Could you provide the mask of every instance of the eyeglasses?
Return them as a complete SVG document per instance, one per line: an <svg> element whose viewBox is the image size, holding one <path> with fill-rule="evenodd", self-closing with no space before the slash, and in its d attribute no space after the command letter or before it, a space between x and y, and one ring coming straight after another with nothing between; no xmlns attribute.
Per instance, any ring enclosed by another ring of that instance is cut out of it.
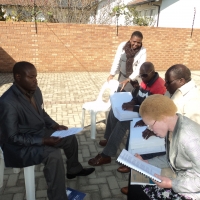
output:
<svg viewBox="0 0 200 200"><path fill-rule="evenodd" d="M148 73L144 74L140 74L139 77L141 78L144 77L142 78L146 78L150 75L149 74L153 72L153 70Z"/></svg>
<svg viewBox="0 0 200 200"><path fill-rule="evenodd" d="M179 79L175 79L171 81L165 81L165 84L169 85L176 80L180 79L178 78Z"/></svg>
<svg viewBox="0 0 200 200"><path fill-rule="evenodd" d="M157 121L156 119L155 122L151 125L147 125L147 129L148 129L152 131L153 131L153 127Z"/></svg>

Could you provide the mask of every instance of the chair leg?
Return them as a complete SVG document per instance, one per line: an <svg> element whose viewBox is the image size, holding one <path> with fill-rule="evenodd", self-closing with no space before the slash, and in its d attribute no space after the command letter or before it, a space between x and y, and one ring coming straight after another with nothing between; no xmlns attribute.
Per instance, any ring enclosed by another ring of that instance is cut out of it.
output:
<svg viewBox="0 0 200 200"><path fill-rule="evenodd" d="M35 167L33 164L33 166L27 167L24 168L24 177L25 181L26 193L26 199L29 200L35 200L35 175L34 171Z"/></svg>
<svg viewBox="0 0 200 200"><path fill-rule="evenodd" d="M3 159L3 155L1 156L1 154L0 154L0 188L3 186L4 168L5 168L4 159ZM1 150L0 150L1 151ZM1 152L0 153L1 153Z"/></svg>
<svg viewBox="0 0 200 200"><path fill-rule="evenodd" d="M91 139L95 139L96 137L96 112L91 111Z"/></svg>
<svg viewBox="0 0 200 200"><path fill-rule="evenodd" d="M85 109L83 107L82 112L82 118L81 127L84 128L85 114Z"/></svg>

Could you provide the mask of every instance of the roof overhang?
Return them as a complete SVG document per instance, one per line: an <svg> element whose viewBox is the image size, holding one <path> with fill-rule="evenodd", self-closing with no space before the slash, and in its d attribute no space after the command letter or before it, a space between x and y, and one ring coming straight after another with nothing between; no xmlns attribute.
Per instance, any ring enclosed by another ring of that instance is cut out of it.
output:
<svg viewBox="0 0 200 200"><path fill-rule="evenodd" d="M153 2L157 2L161 0L135 0L127 4L129 6L136 6L149 3Z"/></svg>

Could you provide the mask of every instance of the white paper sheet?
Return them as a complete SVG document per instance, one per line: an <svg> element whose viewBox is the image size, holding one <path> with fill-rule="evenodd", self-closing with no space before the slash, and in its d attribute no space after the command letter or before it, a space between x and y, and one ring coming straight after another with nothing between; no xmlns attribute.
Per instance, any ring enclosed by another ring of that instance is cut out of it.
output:
<svg viewBox="0 0 200 200"><path fill-rule="evenodd" d="M56 131L50 136L53 137L60 137L61 138L76 134L77 133L81 132L83 129L84 128L79 128L75 127L73 128L69 128L68 130L64 130Z"/></svg>
<svg viewBox="0 0 200 200"><path fill-rule="evenodd" d="M134 156L124 149L123 149L118 158L117 161L141 173L154 180L158 182L160 182L162 181L153 175L156 174L160 175L161 173L161 169L152 165L149 164L143 161L142 161Z"/></svg>

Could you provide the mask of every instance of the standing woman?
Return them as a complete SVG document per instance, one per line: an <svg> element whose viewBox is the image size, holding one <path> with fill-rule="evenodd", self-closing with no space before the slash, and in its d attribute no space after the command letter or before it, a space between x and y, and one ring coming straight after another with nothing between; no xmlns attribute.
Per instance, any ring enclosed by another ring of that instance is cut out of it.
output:
<svg viewBox="0 0 200 200"><path fill-rule="evenodd" d="M144 200L148 199L157 200L184 200L188 199L199 200L200 198L200 133L199 135L200 125L188 118L180 114L177 114L177 108L173 101L167 97L162 95L151 95L144 100L140 107L140 111L139 112L144 122L158 137L166 137L166 155L153 158L145 161L150 164L162 168L170 167L176 173L176 178L170 179L164 176L154 175L162 181L160 182L155 182L156 186L137 186L129 185L128 196L128 200ZM140 155L136 154L135 156L142 160Z"/></svg>
<svg viewBox="0 0 200 200"><path fill-rule="evenodd" d="M111 79L119 72L119 75L118 80L121 84L121 87L117 90L120 91L126 91L130 92L133 90L134 86L137 86L139 77L138 78L140 67L146 60L146 50L142 45L143 36L141 32L140 31L136 31L134 32L133 32L129 41L127 42L123 42L119 45L112 65L109 77L107 78L108 82Z"/></svg>

